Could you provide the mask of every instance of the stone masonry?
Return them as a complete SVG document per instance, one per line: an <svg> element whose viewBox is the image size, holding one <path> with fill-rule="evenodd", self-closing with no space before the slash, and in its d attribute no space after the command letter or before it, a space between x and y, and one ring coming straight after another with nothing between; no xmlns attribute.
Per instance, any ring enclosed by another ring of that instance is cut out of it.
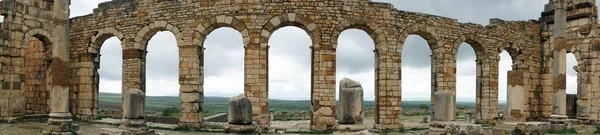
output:
<svg viewBox="0 0 600 135"><path fill-rule="evenodd" d="M332 130L336 123L336 53L338 36L346 29L359 29L368 33L375 43L375 126L379 129L402 129L401 113L402 109L401 59L404 42L409 35L417 35L426 39L432 52L432 93L456 93L456 57L460 43L469 43L476 53L476 103L475 118L478 123L493 123L498 113L498 65L500 52L506 50L513 59L513 69L510 73L509 89L523 95L512 97L511 108L520 117L528 121L546 121L553 115L564 115L566 106L565 86L566 54L573 53L577 59L578 79L577 119L593 124L600 122L600 77L599 57L600 47L598 11L594 0L550 0L538 20L518 21L506 21L491 18L488 26L469 23L460 23L455 19L397 9L390 4L374 2L367 0L315 0L311 1L267 0L114 0L102 3L91 14L72 18L65 18L68 8L61 8L70 0L1 0L0 13L4 18L0 26L0 117L6 118L31 114L47 114L52 112L57 120L70 121L66 117L71 115L88 120L94 119L98 114L99 51L105 39L116 37L121 40L123 52L123 92L134 89L145 92L145 76L146 46L149 39L159 31L171 31L177 40L175 44L179 49L179 79L181 104L180 125L201 126L204 94L204 40L213 30L223 27L230 27L240 32L243 38L245 51L244 87L245 95L251 102L254 121L263 126L269 126L268 111L268 59L269 48L268 41L272 33L285 26L294 26L303 29L312 38L312 47L311 82L311 130ZM434 111L436 107L449 108L455 107L454 103L446 105L431 104ZM455 120L452 116L443 120Z"/></svg>

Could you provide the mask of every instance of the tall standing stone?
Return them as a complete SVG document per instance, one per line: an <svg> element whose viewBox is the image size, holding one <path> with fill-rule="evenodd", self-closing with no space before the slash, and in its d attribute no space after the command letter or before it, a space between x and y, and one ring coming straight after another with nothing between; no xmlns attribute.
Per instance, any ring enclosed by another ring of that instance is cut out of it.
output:
<svg viewBox="0 0 600 135"><path fill-rule="evenodd" d="M362 126L363 120L363 90L360 82L355 81L347 78L345 78L340 81L339 87L340 89L340 106L338 112L338 123L335 128L336 130L341 131L359 131L367 128L363 125Z"/></svg>
<svg viewBox="0 0 600 135"><path fill-rule="evenodd" d="M257 127L253 122L252 117L252 105L250 101L244 94L240 94L239 96L235 96L230 99L229 103L229 107L228 124L224 125L223 127L227 132L240 133L248 133L256 131Z"/></svg>
<svg viewBox="0 0 600 135"><path fill-rule="evenodd" d="M360 83L356 81L346 78L345 78L340 81L340 108L339 106L340 111L338 118L338 124L362 124L363 120L363 89Z"/></svg>
<svg viewBox="0 0 600 135"><path fill-rule="evenodd" d="M70 0L55 0L53 4L53 25L53 42L52 54L51 73L50 77L52 81L52 87L50 93L50 107L51 111L49 115L48 125L45 133L50 134L68 134L77 127L72 125L72 116L69 108L70 92L69 88L70 84L69 67L69 55L70 49L69 36L70 26L69 22L70 9L69 11Z"/></svg>
<svg viewBox="0 0 600 135"><path fill-rule="evenodd" d="M241 95L233 97L229 100L229 109L228 122L229 124L242 125L251 125L252 123L252 108L251 103L247 97L246 98L244 94L241 94Z"/></svg>
<svg viewBox="0 0 600 135"><path fill-rule="evenodd" d="M435 92L435 102L434 115L433 120L438 121L453 121L455 118L455 97L454 93L450 92L442 91L437 91L439 92Z"/></svg>
<svg viewBox="0 0 600 135"><path fill-rule="evenodd" d="M123 100L122 109L123 107L123 113L121 126L118 129L104 128L101 131L101 135L119 135L123 134L144 135L152 135L156 134L154 130L149 129L146 124L145 115L145 93L138 89L133 89L131 90L124 91L122 96Z"/></svg>

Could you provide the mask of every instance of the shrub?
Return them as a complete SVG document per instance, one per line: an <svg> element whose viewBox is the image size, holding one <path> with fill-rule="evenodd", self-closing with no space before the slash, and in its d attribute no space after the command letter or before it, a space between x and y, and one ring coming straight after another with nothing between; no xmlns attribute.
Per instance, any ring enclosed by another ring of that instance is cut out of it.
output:
<svg viewBox="0 0 600 135"><path fill-rule="evenodd" d="M428 110L429 109L429 105L425 104L420 104L419 107L421 109Z"/></svg>
<svg viewBox="0 0 600 135"><path fill-rule="evenodd" d="M164 116L178 116L179 112L179 109L175 107L169 107L165 109L162 114Z"/></svg>

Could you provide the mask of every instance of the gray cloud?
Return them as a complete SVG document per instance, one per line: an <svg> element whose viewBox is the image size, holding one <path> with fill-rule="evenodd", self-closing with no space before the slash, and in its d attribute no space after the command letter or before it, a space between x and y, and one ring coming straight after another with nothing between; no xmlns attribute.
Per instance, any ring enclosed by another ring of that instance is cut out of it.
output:
<svg viewBox="0 0 600 135"><path fill-rule="evenodd" d="M244 55L245 51L243 47L243 40L241 34L237 30L230 28L221 28L215 30L207 36L204 45L206 49L204 53L205 59L204 57L205 65L204 72L206 76L217 76L222 74L226 72L226 67L230 67L234 68L238 70L244 70Z"/></svg>
<svg viewBox="0 0 600 135"><path fill-rule="evenodd" d="M356 73L363 72L367 70L373 70L374 64L374 59L375 55L373 51L375 47L374 46L374 42L369 35L365 32L361 30L354 29L350 29L342 32L338 38L338 42L336 56L336 66L340 72Z"/></svg>
<svg viewBox="0 0 600 135"><path fill-rule="evenodd" d="M114 81L120 81L122 77L122 55L121 42L118 38L114 37L113 37L106 40L101 47L100 51L101 57L100 69L98 71L101 78Z"/></svg>

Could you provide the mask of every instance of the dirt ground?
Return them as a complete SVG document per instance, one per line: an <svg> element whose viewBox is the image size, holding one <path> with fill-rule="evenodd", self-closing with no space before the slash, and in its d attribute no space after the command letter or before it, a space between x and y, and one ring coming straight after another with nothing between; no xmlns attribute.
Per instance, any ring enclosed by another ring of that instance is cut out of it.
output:
<svg viewBox="0 0 600 135"><path fill-rule="evenodd" d="M46 124L42 122L20 122L16 123L0 123L0 135L43 135L42 132L44 129ZM285 131L286 133L297 132L295 133L309 131L309 121L275 121L271 123L272 129L276 129L278 131ZM92 123L81 123L77 122L80 126L80 134L85 135L99 135L101 128L115 128L118 126L111 125ZM430 124L426 123L420 123L422 116L406 116L402 118L405 129L416 128L428 128ZM199 134L206 135L220 135L224 133L214 133L188 132L176 131L162 130L154 129L162 135L195 135ZM595 130L594 126L584 125L574 125L573 127L577 130L578 134L588 135L589 134L593 134ZM373 128L374 121L371 117L364 120L364 125L369 129ZM390 135L417 134L421 134L425 131L409 131L411 132L399 133L385 133Z"/></svg>

